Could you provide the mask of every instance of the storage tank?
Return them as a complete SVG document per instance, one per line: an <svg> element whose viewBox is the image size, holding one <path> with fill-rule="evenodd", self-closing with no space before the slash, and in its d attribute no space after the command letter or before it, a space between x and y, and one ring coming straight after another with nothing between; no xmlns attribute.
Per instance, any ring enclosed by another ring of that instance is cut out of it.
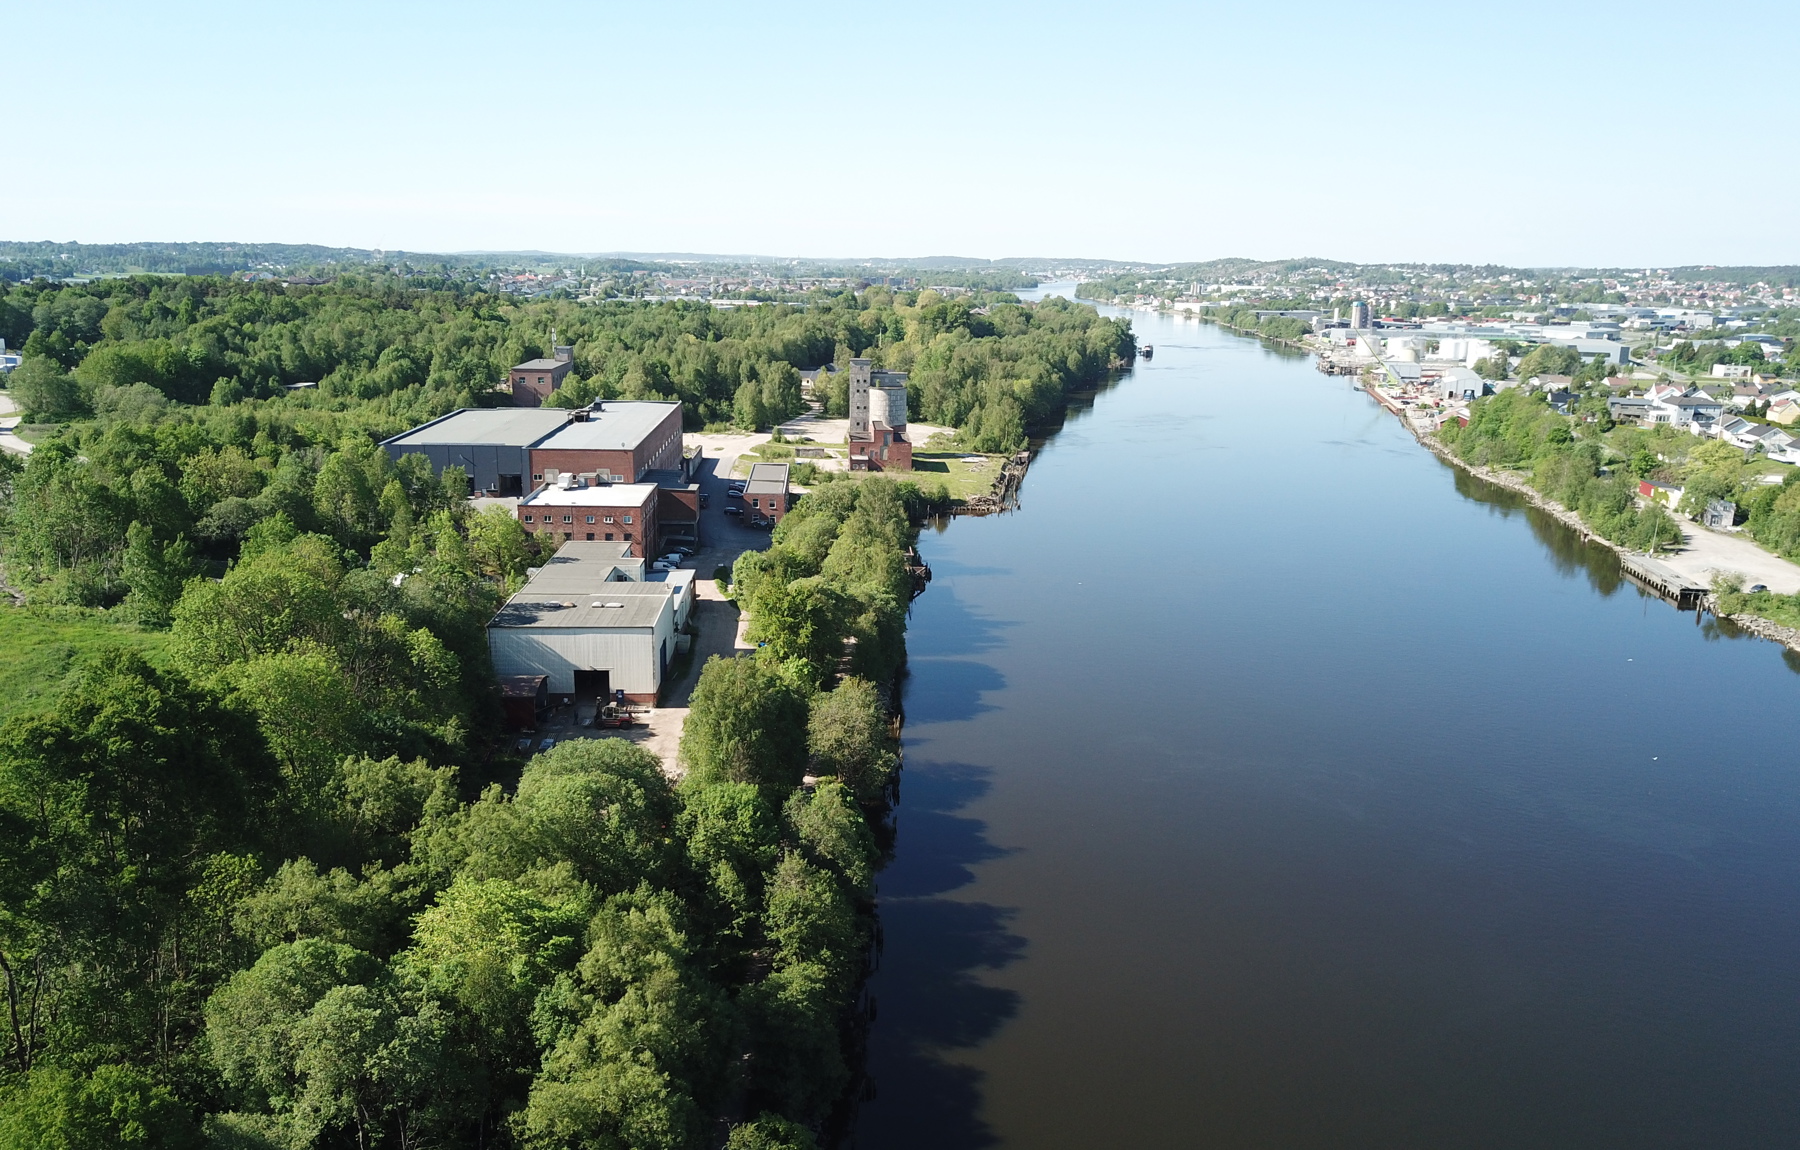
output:
<svg viewBox="0 0 1800 1150"><path fill-rule="evenodd" d="M906 388L904 384L888 384L871 387L871 419L880 422L891 429L903 431L907 425L907 407Z"/></svg>

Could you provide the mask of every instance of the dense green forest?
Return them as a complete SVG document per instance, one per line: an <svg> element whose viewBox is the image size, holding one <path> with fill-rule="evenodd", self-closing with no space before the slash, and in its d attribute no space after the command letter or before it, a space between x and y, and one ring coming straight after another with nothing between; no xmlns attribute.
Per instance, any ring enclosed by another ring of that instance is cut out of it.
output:
<svg viewBox="0 0 1800 1150"><path fill-rule="evenodd" d="M341 568L335 543L318 535L266 542L219 584L196 583L176 607L173 635L186 675L120 651L83 659L53 708L0 726L0 965L10 1008L0 1080L0 1146L295 1147L435 1146L616 1147L808 1147L845 1096L858 1046L854 1007L869 945L879 818L897 760L883 693L900 662L916 489L878 477L832 486L783 521L771 553L740 560L740 588L764 645L754 658L709 661L692 699L677 786L648 753L618 738L567 742L527 763L513 787L472 788L454 754L455 664L430 630L391 625L407 608ZM421 756L370 754L414 738ZM451 579L440 553L420 580Z"/></svg>
<svg viewBox="0 0 1800 1150"><path fill-rule="evenodd" d="M485 526L471 534L456 473L440 478L389 461L374 445L382 438L460 407L508 402L494 388L511 364L549 352L551 334L574 347L576 369L552 401L572 406L599 397L680 399L691 425L766 426L803 410L797 369L867 354L881 366L913 372L912 417L961 428L968 449L1010 452L1023 444L1028 430L1058 418L1068 390L1095 381L1132 353L1129 326L1062 299L1025 306L1006 296L942 298L935 293L818 293L810 305L717 311L703 304L517 302L416 280L354 279L322 287L142 277L77 286L34 284L0 294L0 333L26 353L9 384L32 425L51 429L27 468L3 464L9 513L0 528L8 579L34 602L112 606L136 591L129 609L160 622L189 574L233 559L256 526L278 518L286 529L324 535L391 576L451 535L465 538L478 576L503 581L523 565ZM841 413L845 400L841 373L826 403Z"/></svg>
<svg viewBox="0 0 1800 1150"><path fill-rule="evenodd" d="M565 341L577 347L569 400L589 394L681 397L697 422L765 423L794 407L797 369L859 352L913 371L920 410L1003 447L1130 351L1129 329L1063 300L1027 307L1003 297L822 293L805 308L511 302L442 285L372 279L309 287L146 277L79 286L30 285L0 296L0 324L29 351L11 389L28 407L37 448L26 462L0 453L0 562L26 608L0 608L9 671L50 677L13 701L0 737L0 1147L251 1146L800 1147L829 1127L852 1076L884 792L897 762L885 697L902 659L910 584L905 555L927 502L914 485L880 477L824 485L784 519L770 550L741 560L733 592L751 613L759 655L705 666L693 697L677 786L648 755L617 739L565 744L526 763L505 756L483 626L537 555L511 514L470 511L463 476L388 459L378 438L458 406L490 403L505 366Z"/></svg>

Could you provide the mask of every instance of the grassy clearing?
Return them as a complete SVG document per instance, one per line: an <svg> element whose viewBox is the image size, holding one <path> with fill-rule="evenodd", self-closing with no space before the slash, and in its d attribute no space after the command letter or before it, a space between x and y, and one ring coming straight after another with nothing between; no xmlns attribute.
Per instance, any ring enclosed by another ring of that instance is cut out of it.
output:
<svg viewBox="0 0 1800 1150"><path fill-rule="evenodd" d="M927 487L936 482L943 482L955 499L964 500L990 492L1006 458L999 455L980 456L981 464L964 463L965 458L978 458L967 453L915 451L913 459L914 473L912 477L923 486Z"/></svg>
<svg viewBox="0 0 1800 1150"><path fill-rule="evenodd" d="M77 609L41 610L0 607L0 720L44 707L55 695L74 662L80 657L120 645L142 652L154 662L161 662L170 637L164 632L147 632L108 621L102 613Z"/></svg>

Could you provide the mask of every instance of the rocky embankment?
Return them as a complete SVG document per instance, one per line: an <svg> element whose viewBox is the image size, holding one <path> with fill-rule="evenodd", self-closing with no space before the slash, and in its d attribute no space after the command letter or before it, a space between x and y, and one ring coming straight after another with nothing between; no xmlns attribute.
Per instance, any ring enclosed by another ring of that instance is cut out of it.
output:
<svg viewBox="0 0 1800 1150"><path fill-rule="evenodd" d="M1517 492L1535 506L1578 533L1583 540L1603 546L1622 556L1627 550L1593 532L1576 513L1538 492L1521 476L1471 464L1459 458L1431 433L1424 431L1409 421L1405 421L1421 444L1448 463L1482 480ZM1800 629L1791 628L1760 616L1745 613L1729 614L1721 611L1717 594L1708 594L1701 604L1702 609L1751 633L1778 643L1800 653Z"/></svg>
<svg viewBox="0 0 1800 1150"><path fill-rule="evenodd" d="M989 492L972 498L953 508L952 514L967 515L987 515L1011 509L1016 503L1018 490L1032 458L1032 452L1028 449L1014 455L1003 464Z"/></svg>

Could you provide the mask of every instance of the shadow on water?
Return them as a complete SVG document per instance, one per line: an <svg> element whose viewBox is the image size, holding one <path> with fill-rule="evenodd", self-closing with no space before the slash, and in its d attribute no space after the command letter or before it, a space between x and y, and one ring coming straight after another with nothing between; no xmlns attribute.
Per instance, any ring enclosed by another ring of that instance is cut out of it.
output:
<svg viewBox="0 0 1800 1150"><path fill-rule="evenodd" d="M1439 464L1453 473L1456 491L1465 498L1485 506L1501 517L1524 516L1534 536L1549 554L1556 570L1565 577L1585 573L1591 586L1603 595L1609 596L1626 587L1637 589L1623 574L1617 554L1607 547L1584 540L1581 535L1513 490L1480 479L1439 459Z"/></svg>
<svg viewBox="0 0 1800 1150"><path fill-rule="evenodd" d="M979 655L998 649L1003 645L1003 631L1016 626L1013 622L998 620L972 612L966 602L955 595L954 586L946 577L956 575L1007 574L1002 568L959 568L952 563L934 567L933 608L933 626L908 635L908 657L914 659L937 659ZM984 689L997 689L997 685L1003 685L998 672L984 668L998 682ZM911 691L919 689L919 683L908 684ZM934 720L939 717L934 710L931 714ZM966 674L962 680L967 683L970 677Z"/></svg>
<svg viewBox="0 0 1800 1150"><path fill-rule="evenodd" d="M1628 588L1644 599L1661 598L1625 577L1617 554L1608 548L1585 540L1576 532L1514 491L1488 482L1440 460L1440 464L1454 474L1457 493L1506 519L1523 513L1535 538L1543 545L1557 571L1566 577L1584 573L1593 588L1606 597ZM1726 619L1703 611L1696 613L1696 623L1706 641L1733 640L1770 641ZM1782 659L1789 670L1800 675L1800 653L1783 646Z"/></svg>
<svg viewBox="0 0 1800 1150"><path fill-rule="evenodd" d="M1012 853L987 841L985 822L956 813L989 789L988 771L964 763L908 763L897 829L906 847L881 876L880 914L887 943L869 991L879 1001L881 1040L871 1046L868 1070L873 1089L861 1108L853 1143L857 1150L928 1146L946 1150L979 1150L999 1140L980 1115L982 1073L949 1060L956 1051L978 1048L1019 1012L1018 993L982 984L980 972L1000 969L1022 956L1026 941L1009 930L1015 909L942 897L974 880L971 866Z"/></svg>

